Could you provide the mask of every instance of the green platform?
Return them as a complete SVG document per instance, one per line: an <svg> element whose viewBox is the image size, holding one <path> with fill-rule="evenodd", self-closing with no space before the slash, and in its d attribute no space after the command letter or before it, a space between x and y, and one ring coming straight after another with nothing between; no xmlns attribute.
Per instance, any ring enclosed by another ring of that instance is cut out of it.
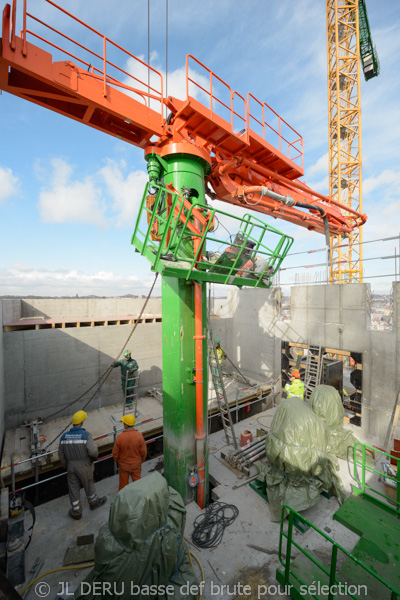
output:
<svg viewBox="0 0 400 600"><path fill-rule="evenodd" d="M389 497L380 489L375 489L365 482L370 479L369 474L374 472L384 478L385 474L376 467L368 466L366 460L366 451L372 447L358 443L354 446L354 479L360 484L360 488L353 487L352 494L332 517L359 537L359 540L350 552L290 507L283 507L280 535L279 557L282 567L277 569L276 578L282 586L291 585L290 595L294 600L309 599L347 600L351 598L358 600L400 600L400 503L398 499L391 503ZM313 529L313 551L297 542L293 535L294 520L300 520ZM379 458L390 459L390 455L375 448L379 465ZM287 532L284 519L285 510L289 513ZM362 458L358 458L357 447L361 447ZM397 478L397 486L400 482L400 474L398 469Z"/></svg>
<svg viewBox="0 0 400 600"><path fill-rule="evenodd" d="M354 489L352 494L349 498L335 514L333 518L361 537L359 542L352 551L352 555L400 592L400 521L393 512L390 506L374 500L374 498L366 494L362 494L359 489ZM370 575L363 569L355 564L353 560L347 560L340 569L339 575L342 580L362 581L368 588L368 598L383 600L391 597L390 593L384 589L377 579Z"/></svg>

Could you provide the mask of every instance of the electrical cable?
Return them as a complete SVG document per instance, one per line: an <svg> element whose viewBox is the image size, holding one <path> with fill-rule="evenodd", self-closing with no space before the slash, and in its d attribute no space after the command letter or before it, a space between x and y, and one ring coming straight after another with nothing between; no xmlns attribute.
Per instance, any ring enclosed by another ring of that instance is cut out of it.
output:
<svg viewBox="0 0 400 600"><path fill-rule="evenodd" d="M194 522L194 529L192 535L192 540L195 545L200 548L210 548L218 546L222 539L225 528L234 522L239 513L239 509L234 505L221 502L214 502L207 507L204 514L198 516Z"/></svg>
<svg viewBox="0 0 400 600"><path fill-rule="evenodd" d="M204 570L200 561L196 555L188 549L189 559L192 567L193 569L192 557L195 559L200 569L202 578L202 581L205 582L205 577ZM202 599L204 592L204 587L203 585L201 594L198 598L198 600L202 600Z"/></svg>
<svg viewBox="0 0 400 600"><path fill-rule="evenodd" d="M34 579L19 592L21 596L27 590L36 582L49 574L60 571L69 570L88 568L94 566L95 562L93 562L82 565L73 565L65 567L61 567L54 569L48 571L39 575L39 576Z"/></svg>
<svg viewBox="0 0 400 600"><path fill-rule="evenodd" d="M150 0L148 0L148 51L148 93L150 94L150 67L149 69L150 63ZM150 108L150 96L148 98L148 105Z"/></svg>
<svg viewBox="0 0 400 600"><path fill-rule="evenodd" d="M166 0L166 62L165 83L165 96L168 97L168 0Z"/></svg>
<svg viewBox="0 0 400 600"><path fill-rule="evenodd" d="M82 408L83 411L99 391L113 370L115 364L127 345L132 336L135 331L138 324L141 319L152 293L158 277L158 273L156 273L152 286L141 309L140 313L131 331L122 348L113 362L92 386L82 394L79 397L55 412L47 416L44 420L48 420L60 413L64 411L80 400L90 391L95 387L98 386L94 392ZM46 452L51 445L71 426L69 422L60 433L48 444L42 450L42 452Z"/></svg>
<svg viewBox="0 0 400 600"><path fill-rule="evenodd" d="M222 221L219 221L219 223L225 230L228 234L229 236L230 242L232 242L232 238L233 236L229 231L223 224Z"/></svg>

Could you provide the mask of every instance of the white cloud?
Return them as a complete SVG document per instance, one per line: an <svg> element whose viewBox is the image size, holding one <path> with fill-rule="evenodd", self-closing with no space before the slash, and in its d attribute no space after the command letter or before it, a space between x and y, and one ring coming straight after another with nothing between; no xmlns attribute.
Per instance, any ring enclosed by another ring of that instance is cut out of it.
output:
<svg viewBox="0 0 400 600"><path fill-rule="evenodd" d="M122 161L118 163L109 159L106 166L101 169L98 173L102 178L106 186L106 190L113 200L113 208L117 215L115 219L116 226L120 226L133 222L136 217L148 176L145 171L131 171L125 178L123 171L126 167L126 163Z"/></svg>
<svg viewBox="0 0 400 600"><path fill-rule="evenodd" d="M385 189L391 195L395 194L398 195L400 187L400 172L387 169L381 173L377 176L368 178L363 181L363 191L365 195L369 194L374 191L378 189L382 190Z"/></svg>
<svg viewBox="0 0 400 600"><path fill-rule="evenodd" d="M329 171L329 153L327 152L318 159L314 165L312 165L305 170L305 175L307 179L314 180L321 176L325 176Z"/></svg>
<svg viewBox="0 0 400 600"><path fill-rule="evenodd" d="M73 178L73 167L64 160L59 158L53 158L51 162L52 171L44 178L51 183L46 187L41 188L38 205L42 221L56 223L67 223L90 224L102 229L110 225L118 226L131 225L137 213L148 176L145 171L129 171L125 161L106 160L106 165L94 173L87 175L81 180ZM41 165L37 175L42 182L47 169Z"/></svg>
<svg viewBox="0 0 400 600"><path fill-rule="evenodd" d="M13 195L17 193L19 179L15 176L10 168L5 168L0 166L0 203Z"/></svg>
<svg viewBox="0 0 400 600"><path fill-rule="evenodd" d="M72 180L73 169L65 160L58 158L51 159L52 172L50 176L50 184L47 189L41 189L39 199L39 207L41 218L44 222L67 223L89 223L101 228L106 227L107 223L104 204L101 197L101 190L97 187L93 178L87 177L82 181Z"/></svg>
<svg viewBox="0 0 400 600"><path fill-rule="evenodd" d="M24 273L30 272L34 270L34 267L30 265L25 265L19 262L17 262L12 265L12 267L13 269Z"/></svg>
<svg viewBox="0 0 400 600"><path fill-rule="evenodd" d="M14 295L73 296L77 293L81 295L98 295L103 296L122 295L130 293L139 295L148 293L154 277L153 273L147 273L143 275L121 274L108 271L101 271L90 273L76 270L60 269L50 270L43 268L25 267L16 262L12 267L1 270L0 276L1 282L0 295ZM160 282L155 289L155 294L160 294Z"/></svg>

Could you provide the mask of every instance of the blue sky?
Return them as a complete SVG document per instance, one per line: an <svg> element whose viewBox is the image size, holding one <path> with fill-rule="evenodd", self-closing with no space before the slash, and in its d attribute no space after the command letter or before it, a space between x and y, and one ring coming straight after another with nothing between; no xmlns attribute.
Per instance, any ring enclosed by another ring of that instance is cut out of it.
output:
<svg viewBox="0 0 400 600"><path fill-rule="evenodd" d="M116 295L146 293L153 279L148 262L136 253L130 243L137 209L147 177L143 151L83 125L3 92L0 99L0 295ZM249 92L268 104L302 134L304 140L305 182L320 192L328 193L328 118L325 2L283 0L202 0L169 0L168 92L183 98L185 55L191 53L244 96ZM381 76L361 84L363 145L363 210L370 217L364 228L364 240L400 234L400 182L399 152L400 130L400 80L398 62L400 51L400 3L390 0L367 0L371 28L381 62ZM148 30L146 0L121 0L116 4L105 0L69 1L60 4L135 55L147 60ZM153 66L165 73L165 0L150 0L150 46ZM265 218L275 227L295 237L294 252L323 247L323 237L281 221ZM41 1L27 3L36 14L88 46L92 41L77 26L54 18L52 8ZM395 242L371 245L375 254L393 254ZM381 280L371 280L372 289L385 289ZM383 263L378 264L368 272L380 272ZM307 264L307 258L297 257L297 264Z"/></svg>

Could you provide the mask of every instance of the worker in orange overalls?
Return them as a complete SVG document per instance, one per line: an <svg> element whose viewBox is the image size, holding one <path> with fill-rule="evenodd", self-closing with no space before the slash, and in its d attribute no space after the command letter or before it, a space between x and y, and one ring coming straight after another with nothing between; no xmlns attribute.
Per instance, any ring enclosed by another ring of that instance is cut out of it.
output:
<svg viewBox="0 0 400 600"><path fill-rule="evenodd" d="M141 464L146 459L147 453L147 447L143 435L138 431L134 427L136 420L133 414L127 414L120 419L124 424L124 430L117 438L112 453L114 460L119 466L119 491L129 483L129 475L135 481L140 479L141 475Z"/></svg>

